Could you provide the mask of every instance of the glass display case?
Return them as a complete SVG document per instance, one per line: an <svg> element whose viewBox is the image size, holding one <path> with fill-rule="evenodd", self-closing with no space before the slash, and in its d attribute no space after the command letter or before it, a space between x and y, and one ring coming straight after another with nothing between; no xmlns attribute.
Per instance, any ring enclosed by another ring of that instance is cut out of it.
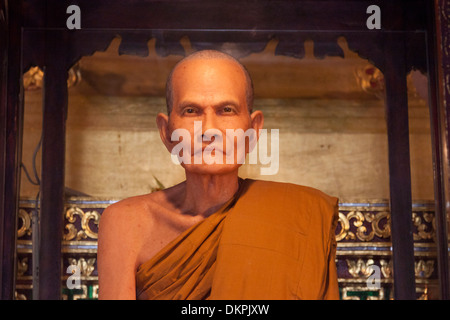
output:
<svg viewBox="0 0 450 320"><path fill-rule="evenodd" d="M6 264L7 251L3 253L3 273L16 269L16 276L4 285L3 296L13 293L16 299L95 299L99 296L96 260L98 226L103 211L108 205L127 197L156 191L184 181L184 170L173 163L159 136L155 118L159 112L166 112L165 82L172 67L186 55L202 49L220 50L237 58L252 75L255 94L255 108L264 112L271 162L264 164L245 163L239 171L240 177L293 183L314 187L339 198L339 222L335 233L338 245L336 259L341 299L448 299L449 278L448 254L446 106L443 101L441 59L449 59L439 49L439 9L425 1L398 2L380 1L260 1L185 2L130 1L124 10L122 2L103 1L79 1L80 20L60 2L43 5L36 1L19 1L10 8L10 16L20 17L19 22L9 22L8 62L17 61L2 84L16 80L16 93L8 91L8 110L17 110L18 118L3 112L1 121L17 127L14 147L6 144L7 156L16 151L6 167L17 173L14 177L1 173L16 184L9 194L15 197L15 205L5 205L11 198L3 198L3 215L14 212L17 234L3 239L15 244L17 260ZM80 271L81 286L75 289L67 287L73 276L71 266ZM12 47L20 52L19 57L12 57ZM270 174L263 174L261 168L269 168Z"/></svg>

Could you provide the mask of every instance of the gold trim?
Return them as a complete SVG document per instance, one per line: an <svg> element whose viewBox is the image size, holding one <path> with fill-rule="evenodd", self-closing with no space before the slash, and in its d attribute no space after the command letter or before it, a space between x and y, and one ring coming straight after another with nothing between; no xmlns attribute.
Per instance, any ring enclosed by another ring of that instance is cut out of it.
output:
<svg viewBox="0 0 450 320"><path fill-rule="evenodd" d="M24 284L16 284L16 289L25 290L29 290L33 288L33 286L32 285Z"/></svg>
<svg viewBox="0 0 450 320"><path fill-rule="evenodd" d="M67 253L74 254L97 254L97 249L79 249L81 248L74 249L66 248L62 248L62 253L64 253L69 254Z"/></svg>
<svg viewBox="0 0 450 320"><path fill-rule="evenodd" d="M336 254L338 256L346 256L350 255L361 256L392 256L392 251L388 251L364 250L339 251L339 249Z"/></svg>
<svg viewBox="0 0 450 320"><path fill-rule="evenodd" d="M371 257L380 256L387 257L392 256L392 251L388 251L366 250L349 250L347 251L337 251L336 255L339 257L344 256L364 256ZM434 252L414 252L414 256L418 258L434 258L438 255Z"/></svg>
<svg viewBox="0 0 450 320"><path fill-rule="evenodd" d="M357 278L338 278L338 283L341 284L365 284L367 283L367 279ZM380 284L393 284L394 280L392 278L388 279L383 278L379 280Z"/></svg>
<svg viewBox="0 0 450 320"><path fill-rule="evenodd" d="M365 284L367 283L367 279L362 279L354 278L356 279L344 278L338 278L338 283L341 284ZM415 282L417 287L417 285L438 285L440 281L433 279L426 279L416 278ZM380 279L380 284L393 284L395 281L395 279L390 278L388 279Z"/></svg>
<svg viewBox="0 0 450 320"><path fill-rule="evenodd" d="M80 280L83 281L98 281L98 276L80 276ZM67 281L67 280L69 277L69 275L64 275L61 277L62 281Z"/></svg>
<svg viewBox="0 0 450 320"><path fill-rule="evenodd" d="M73 241L63 240L62 243L63 246L97 246L98 242L99 241Z"/></svg>
<svg viewBox="0 0 450 320"><path fill-rule="evenodd" d="M389 242L341 242L337 243L337 245L338 248L352 247L390 247L393 245Z"/></svg>

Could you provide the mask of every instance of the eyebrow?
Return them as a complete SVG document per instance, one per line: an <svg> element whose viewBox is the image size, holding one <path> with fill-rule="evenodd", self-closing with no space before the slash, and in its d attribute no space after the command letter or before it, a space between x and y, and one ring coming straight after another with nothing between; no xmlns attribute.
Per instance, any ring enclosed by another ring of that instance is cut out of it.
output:
<svg viewBox="0 0 450 320"><path fill-rule="evenodd" d="M238 109L240 108L240 104L235 101L231 100L226 100L214 105L214 108L218 108L230 105ZM177 109L181 110L187 107L203 108L199 104L191 101L184 101L178 105L177 108Z"/></svg>

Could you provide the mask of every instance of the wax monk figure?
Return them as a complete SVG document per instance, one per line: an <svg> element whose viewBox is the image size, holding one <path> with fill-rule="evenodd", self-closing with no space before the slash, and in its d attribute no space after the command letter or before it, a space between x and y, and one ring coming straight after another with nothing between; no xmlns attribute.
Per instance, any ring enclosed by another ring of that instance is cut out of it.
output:
<svg viewBox="0 0 450 320"><path fill-rule="evenodd" d="M312 188L292 184L239 178L238 173L239 163L181 163L186 173L185 181L167 189L126 199L109 206L103 213L99 228L98 266L100 299L339 299L335 259L336 250L335 231L337 220L337 199ZM193 121L202 121L202 131L213 128L225 133L225 129L255 129L257 133L263 126L263 113L253 110L253 91L250 77L244 67L232 57L216 51L200 51L187 57L177 64L169 77L167 85L167 97L168 114L157 115L157 123L163 143L170 152L178 141L172 141L171 134L176 128L186 128L193 136ZM202 142L202 149L211 142Z"/></svg>

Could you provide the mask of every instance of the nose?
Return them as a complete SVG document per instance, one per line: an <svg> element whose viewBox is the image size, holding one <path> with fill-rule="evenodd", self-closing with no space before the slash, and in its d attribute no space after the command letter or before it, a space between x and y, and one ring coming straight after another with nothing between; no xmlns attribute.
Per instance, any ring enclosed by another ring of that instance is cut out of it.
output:
<svg viewBox="0 0 450 320"><path fill-rule="evenodd" d="M213 141L214 140L218 134L218 132L217 134L219 128L217 127L218 123L217 115L213 112L206 112L203 118L202 129L202 140L205 136L205 132L209 129L208 136L210 137L214 137ZM214 129L215 130L210 130L210 129Z"/></svg>
<svg viewBox="0 0 450 320"><path fill-rule="evenodd" d="M215 113L216 112L209 111L207 112L206 112L203 118L203 125L202 123L203 128L203 132L209 129L218 129L217 126L217 117Z"/></svg>

